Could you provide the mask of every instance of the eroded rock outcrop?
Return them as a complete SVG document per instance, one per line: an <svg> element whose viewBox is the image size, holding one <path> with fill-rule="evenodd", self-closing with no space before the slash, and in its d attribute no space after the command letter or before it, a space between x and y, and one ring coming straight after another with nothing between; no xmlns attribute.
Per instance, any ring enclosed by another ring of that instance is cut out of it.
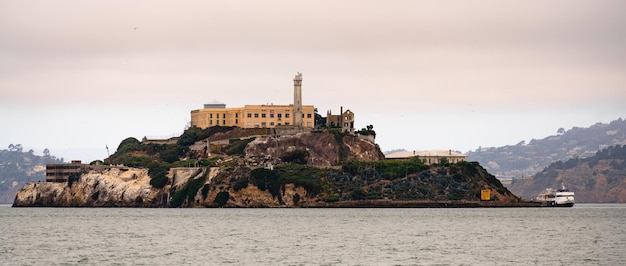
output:
<svg viewBox="0 0 626 266"><path fill-rule="evenodd" d="M381 161L385 157L372 140L356 135L325 131L315 131L283 136L259 135L242 140L238 138L226 140L227 145L239 147L237 153L213 153L211 158L199 157L207 153L186 154L185 165L199 166L203 160L205 167L174 167L184 164L180 162L163 162L166 156L147 157L149 150L136 140L119 150L126 150L126 161L137 164L144 161L142 169L120 166L87 167L90 171L68 178L69 182L39 182L27 184L18 192L13 206L90 207L323 207L437 207L468 204L475 206L486 206L478 200L482 190L491 190L490 202L505 205L520 201L496 179L477 163L463 163L426 166L418 161ZM149 146L153 149L175 150L180 147Z"/></svg>
<svg viewBox="0 0 626 266"><path fill-rule="evenodd" d="M126 168L112 168L103 170L94 170L81 175L78 179L70 182L35 182L26 184L17 194L13 204L15 207L30 206L75 207L155 207L162 206L163 191L152 187L149 183L150 179L146 169Z"/></svg>
<svg viewBox="0 0 626 266"><path fill-rule="evenodd" d="M307 165L314 166L329 166L336 165L343 161L351 160L370 161L377 161L385 158L378 147L372 142L362 139L355 135L340 135L339 137L343 143L340 143L337 136L327 131L319 132L306 132L293 135L275 136L267 136L259 137L247 145L245 150L246 156L269 156L275 158L281 158L284 154L298 150L308 151Z"/></svg>

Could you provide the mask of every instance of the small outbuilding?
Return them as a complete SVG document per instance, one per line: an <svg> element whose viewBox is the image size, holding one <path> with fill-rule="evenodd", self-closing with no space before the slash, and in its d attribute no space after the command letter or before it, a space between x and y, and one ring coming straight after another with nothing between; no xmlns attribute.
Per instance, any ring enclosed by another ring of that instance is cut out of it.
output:
<svg viewBox="0 0 626 266"><path fill-rule="evenodd" d="M450 163L455 163L465 161L466 155L449 150L435 150L417 151L400 151L389 154L385 156L385 159L390 160L408 160L413 158L417 158L425 164L429 165L431 164L438 163L444 158Z"/></svg>

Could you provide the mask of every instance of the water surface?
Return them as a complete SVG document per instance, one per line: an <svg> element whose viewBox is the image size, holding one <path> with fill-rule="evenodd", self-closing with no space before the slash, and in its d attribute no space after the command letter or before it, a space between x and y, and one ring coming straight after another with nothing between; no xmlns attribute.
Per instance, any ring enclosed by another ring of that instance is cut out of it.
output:
<svg viewBox="0 0 626 266"><path fill-rule="evenodd" d="M12 208L5 205L0 207L0 265L72 265L77 264L110 265L222 265L226 264L245 265L546 265L626 265L626 204L578 204L572 208L520 208L418 209L149 209L111 208Z"/></svg>

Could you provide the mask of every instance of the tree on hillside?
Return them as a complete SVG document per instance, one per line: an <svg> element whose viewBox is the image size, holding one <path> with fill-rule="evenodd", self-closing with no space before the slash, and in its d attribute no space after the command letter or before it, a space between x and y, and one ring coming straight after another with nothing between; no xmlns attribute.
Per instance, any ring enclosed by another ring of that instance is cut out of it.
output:
<svg viewBox="0 0 626 266"><path fill-rule="evenodd" d="M565 129L561 127L561 129L560 127L557 131L557 135L559 135L559 136L564 134L565 133Z"/></svg>
<svg viewBox="0 0 626 266"><path fill-rule="evenodd" d="M362 129L356 132L357 134L366 135L371 135L375 137L376 136L376 132L373 129L373 125L367 125L366 128L362 128Z"/></svg>
<svg viewBox="0 0 626 266"><path fill-rule="evenodd" d="M21 144L15 144L17 145L11 144L8 146L8 150L14 152L22 152L23 150L23 148Z"/></svg>

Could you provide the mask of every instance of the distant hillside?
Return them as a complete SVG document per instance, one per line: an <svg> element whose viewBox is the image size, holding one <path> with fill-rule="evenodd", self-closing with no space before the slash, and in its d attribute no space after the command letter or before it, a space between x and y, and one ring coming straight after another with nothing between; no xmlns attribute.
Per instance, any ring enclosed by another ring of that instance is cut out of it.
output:
<svg viewBox="0 0 626 266"><path fill-rule="evenodd" d="M467 154L467 161L477 161L491 173L500 178L517 178L527 176L531 176L547 167L551 162L564 161L574 157L583 158L592 156L600 149L615 145L626 145L626 121L621 118L608 124L598 123L587 128L575 127L569 130L559 129L556 135L551 136L538 140L533 139L528 144L523 141L518 144L495 148L481 148Z"/></svg>
<svg viewBox="0 0 626 266"><path fill-rule="evenodd" d="M575 197L577 202L616 203L626 203L626 146L618 146L610 147L597 152L595 156L582 159L578 158L571 159L564 162L560 161L553 163L548 167L531 178L518 179L513 181L509 188L514 194L527 199L533 198L541 191L546 188L560 188L562 184L576 193Z"/></svg>
<svg viewBox="0 0 626 266"><path fill-rule="evenodd" d="M11 144L8 149L0 150L0 204L7 204L12 203L18 190L23 187L26 183L33 181L45 181L45 165L48 163L59 163L63 160L50 155L48 149L44 150L44 156L34 155L34 150L29 150L28 152L24 152L20 144L15 145Z"/></svg>

